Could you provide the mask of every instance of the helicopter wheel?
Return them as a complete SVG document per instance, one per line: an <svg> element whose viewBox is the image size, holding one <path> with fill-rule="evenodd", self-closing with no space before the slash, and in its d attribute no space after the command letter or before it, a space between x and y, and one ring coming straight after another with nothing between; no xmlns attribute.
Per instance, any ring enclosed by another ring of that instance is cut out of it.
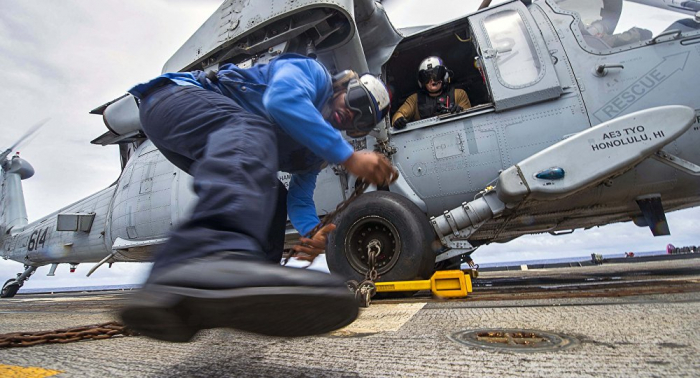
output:
<svg viewBox="0 0 700 378"><path fill-rule="evenodd" d="M15 296L15 295L18 291L20 287L20 286L15 279L10 279L5 282L0 293L0 298L10 298Z"/></svg>
<svg viewBox="0 0 700 378"><path fill-rule="evenodd" d="M401 281L419 279L428 279L433 273L435 255L431 245L435 238L435 233L430 225L426 216L416 205L404 197L390 192L379 191L363 194L342 212L336 222L337 229L330 235L327 253L327 260L330 271L349 280L363 281L368 270L368 252L370 248L379 249L375 267L379 276L378 281ZM401 296L403 293L392 293Z"/></svg>

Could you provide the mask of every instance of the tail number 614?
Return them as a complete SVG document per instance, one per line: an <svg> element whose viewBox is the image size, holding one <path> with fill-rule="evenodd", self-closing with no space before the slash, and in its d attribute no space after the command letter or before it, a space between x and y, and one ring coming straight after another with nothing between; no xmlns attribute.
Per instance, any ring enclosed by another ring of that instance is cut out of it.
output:
<svg viewBox="0 0 700 378"><path fill-rule="evenodd" d="M40 247L44 247L45 242L47 236L48 228L36 230L31 234L30 239L28 245L28 251L33 251L39 249Z"/></svg>

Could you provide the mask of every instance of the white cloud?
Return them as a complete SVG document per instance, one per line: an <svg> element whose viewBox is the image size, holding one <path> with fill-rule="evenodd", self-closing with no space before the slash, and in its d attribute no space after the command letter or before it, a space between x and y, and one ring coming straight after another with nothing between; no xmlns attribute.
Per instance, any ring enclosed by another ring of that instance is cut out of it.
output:
<svg viewBox="0 0 700 378"><path fill-rule="evenodd" d="M9 146L31 125L44 118L51 117L50 121L33 141L19 150L37 171L35 177L24 182L29 218L35 219L108 186L118 177L120 169L117 148L91 145L90 141L106 131L100 116L87 114L90 110L123 94L130 86L158 75L167 59L217 8L221 1L175 2L162 1L99 1L79 0L55 2L31 2L9 0L1 2L0 29L7 32L0 41L0 63L8 74L0 94L0 111L3 115L0 138L0 146Z"/></svg>

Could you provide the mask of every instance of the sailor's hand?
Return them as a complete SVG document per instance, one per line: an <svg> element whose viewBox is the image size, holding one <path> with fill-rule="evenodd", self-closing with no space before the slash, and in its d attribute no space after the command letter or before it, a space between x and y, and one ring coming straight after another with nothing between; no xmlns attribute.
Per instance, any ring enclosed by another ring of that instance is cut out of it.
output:
<svg viewBox="0 0 700 378"><path fill-rule="evenodd" d="M456 104L453 104L450 108L450 113L454 114L457 113L458 113L464 110L462 107Z"/></svg>
<svg viewBox="0 0 700 378"><path fill-rule="evenodd" d="M435 110L435 114L439 115L448 114L450 113L450 108L442 104L438 104L438 105Z"/></svg>
<svg viewBox="0 0 700 378"><path fill-rule="evenodd" d="M400 117L393 123L392 127L398 130L405 128L407 124L407 121L405 117Z"/></svg>
<svg viewBox="0 0 700 378"><path fill-rule="evenodd" d="M297 245L292 248L296 253L295 258L299 260L307 261L311 264L317 256L325 252L327 241L327 235L336 229L335 225L331 223L320 229L311 239L303 237L299 239L301 244Z"/></svg>
<svg viewBox="0 0 700 378"><path fill-rule="evenodd" d="M361 151L355 151L343 164L349 172L357 177L364 179L365 181L378 186L387 186L398 178L398 171L394 168L389 160L383 155L377 152Z"/></svg>

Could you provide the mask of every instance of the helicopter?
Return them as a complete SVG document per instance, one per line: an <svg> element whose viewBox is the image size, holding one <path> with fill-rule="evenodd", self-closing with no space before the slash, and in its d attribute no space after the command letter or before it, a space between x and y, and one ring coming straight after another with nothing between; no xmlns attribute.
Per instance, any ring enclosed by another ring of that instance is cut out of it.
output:
<svg viewBox="0 0 700 378"><path fill-rule="evenodd" d="M338 227L329 240L327 259L330 270L351 279L362 279L368 270L369 250L377 251L376 269L382 280L391 281L429 277L434 270L462 264L480 245L505 243L523 235L547 232L555 235L606 224L631 221L659 236L671 233L664 214L699 204L700 153L694 147L700 137L700 82L693 70L700 62L700 15L697 1L627 0L581 1L554 0L508 1L490 7L486 0L477 11L431 27L400 31L394 28L381 4L370 0L344 1L289 0L273 6L272 1L227 0L164 65L163 72L216 69L227 62L243 67L266 63L280 54L292 52L314 57L332 72L348 69L378 75L392 91L392 110L417 90L414 70L425 56L440 55L451 69L451 84L468 92L473 106L463 111L410 122L404 130L392 130L388 116L368 137L350 140L355 148L384 152L401 174L398 180L387 188L376 188L358 198L333 221ZM116 262L148 261L172 228L184 219L196 199L191 189L191 178L168 162L141 131L134 97L125 95L91 110L103 118L108 131L93 140L93 145L118 145L122 171L117 181L106 189L29 224L20 182L34 173L30 163L7 150L2 156L2 257L24 264L26 270L4 283L0 297L12 297L39 266L51 265L50 276L59 264L97 263L89 273ZM354 191L355 179L338 167L328 166L319 176L314 200L320 217L329 213ZM669 10L677 17L666 25L630 25L627 9L641 6ZM298 238L298 233L289 226L286 243L288 249ZM287 183L291 176L280 171L279 179Z"/></svg>

